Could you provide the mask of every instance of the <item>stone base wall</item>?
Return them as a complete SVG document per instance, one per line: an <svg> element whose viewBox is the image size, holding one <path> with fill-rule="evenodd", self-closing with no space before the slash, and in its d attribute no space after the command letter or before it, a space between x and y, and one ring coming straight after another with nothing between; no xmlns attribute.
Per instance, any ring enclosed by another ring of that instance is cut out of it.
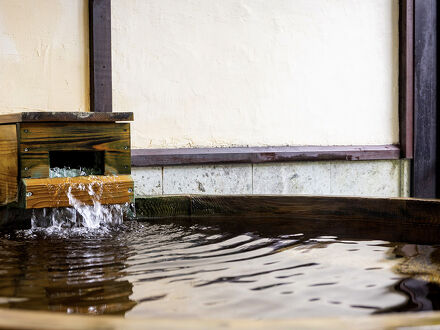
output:
<svg viewBox="0 0 440 330"><path fill-rule="evenodd" d="M137 197L156 195L205 194L233 195L238 194L310 195L353 196L390 197L409 197L410 162L406 160L382 160L378 161L330 161L248 164L166 166L162 167L132 167L132 175L135 182L135 193Z"/></svg>

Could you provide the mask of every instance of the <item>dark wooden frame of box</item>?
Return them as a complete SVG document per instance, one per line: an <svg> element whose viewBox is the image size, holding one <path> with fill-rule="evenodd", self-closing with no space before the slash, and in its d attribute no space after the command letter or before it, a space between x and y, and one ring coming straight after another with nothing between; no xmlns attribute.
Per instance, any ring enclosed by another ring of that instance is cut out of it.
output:
<svg viewBox="0 0 440 330"><path fill-rule="evenodd" d="M86 178L49 178L50 163L49 158L49 151L102 151L104 155L104 172L102 176L94 176L90 182L96 181L103 185L102 202L108 204L129 202L134 200L133 183L131 176L130 124L116 121L130 121L134 118L132 113L58 113L47 113L34 112L5 115L0 115L0 206L15 203L24 208L59 207L70 205L68 199L60 194L76 183L88 183ZM86 191L78 190L74 192L80 200L88 203L92 203ZM52 199L56 194L60 200Z"/></svg>

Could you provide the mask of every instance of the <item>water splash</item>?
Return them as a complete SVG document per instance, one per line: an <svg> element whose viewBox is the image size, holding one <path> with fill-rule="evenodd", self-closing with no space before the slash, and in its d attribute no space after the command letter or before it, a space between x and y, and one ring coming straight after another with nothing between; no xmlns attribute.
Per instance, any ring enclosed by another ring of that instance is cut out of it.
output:
<svg viewBox="0 0 440 330"><path fill-rule="evenodd" d="M31 226L32 230L44 228L53 231L60 231L69 228L83 228L95 230L99 229L103 230L123 223L124 216L132 216L134 213L134 205L129 203L124 204L104 205L99 202L103 192L103 184L98 180L87 184L79 183L70 185L66 193L68 199L71 207L33 209L33 213L31 219ZM73 177L91 175L96 174L94 169L81 168L75 169L67 168L50 168L50 178L61 177ZM93 205L88 205L75 198L72 192L72 188L83 190L88 192L92 199Z"/></svg>
<svg viewBox="0 0 440 330"><path fill-rule="evenodd" d="M52 168L50 168L49 175L50 178L67 177L74 177L92 175L97 175L101 174L98 170L91 168L76 168L64 167L62 168L56 167Z"/></svg>

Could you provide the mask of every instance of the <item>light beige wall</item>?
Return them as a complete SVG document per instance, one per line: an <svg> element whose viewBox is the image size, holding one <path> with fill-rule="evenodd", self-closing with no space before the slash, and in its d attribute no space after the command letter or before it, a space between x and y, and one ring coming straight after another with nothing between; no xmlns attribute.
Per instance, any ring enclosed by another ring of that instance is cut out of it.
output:
<svg viewBox="0 0 440 330"><path fill-rule="evenodd" d="M89 111L88 16L87 0L0 0L0 113L23 111Z"/></svg>
<svg viewBox="0 0 440 330"><path fill-rule="evenodd" d="M114 111L132 111L136 114L133 129L133 146L146 148L290 145L330 145L389 144L398 142L398 0L150 0L112 0L112 38Z"/></svg>

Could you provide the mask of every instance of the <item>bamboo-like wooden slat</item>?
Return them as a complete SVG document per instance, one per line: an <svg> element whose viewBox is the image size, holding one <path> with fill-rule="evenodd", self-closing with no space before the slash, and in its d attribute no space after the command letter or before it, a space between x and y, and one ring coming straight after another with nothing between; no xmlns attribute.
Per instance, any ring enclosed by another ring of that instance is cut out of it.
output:
<svg viewBox="0 0 440 330"><path fill-rule="evenodd" d="M0 206L17 201L18 172L17 139L16 124L4 125L0 126Z"/></svg>
<svg viewBox="0 0 440 330"><path fill-rule="evenodd" d="M129 202L134 202L133 181L130 175L121 175L117 176L85 176L69 178L52 178L30 179L22 179L21 190L22 188L20 204L24 208L65 207L71 206L67 193L70 192L74 198L82 203L89 205L93 205L93 200L97 200L102 204L121 204Z"/></svg>

